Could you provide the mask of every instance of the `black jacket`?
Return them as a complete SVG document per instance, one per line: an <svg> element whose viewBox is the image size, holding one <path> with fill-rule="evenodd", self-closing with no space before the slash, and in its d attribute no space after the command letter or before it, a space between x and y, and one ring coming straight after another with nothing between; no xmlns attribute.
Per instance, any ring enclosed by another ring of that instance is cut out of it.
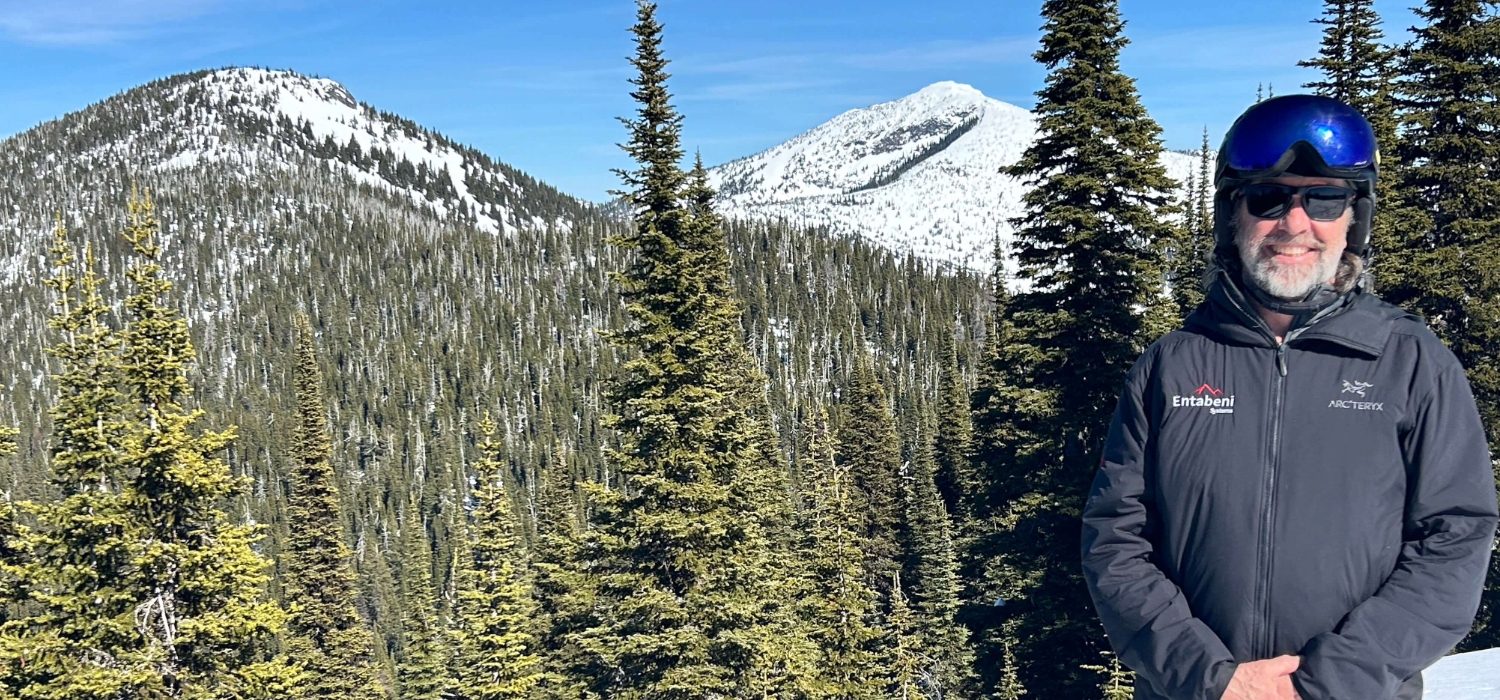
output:
<svg viewBox="0 0 1500 700"><path fill-rule="evenodd" d="M1083 573L1113 650L1136 674L1135 699L1219 700L1238 663L1294 653L1303 657L1291 680L1304 700L1388 700L1421 697L1421 670L1442 657L1467 634L1476 613L1497 527L1496 487L1486 440L1466 376L1456 358L1415 316L1358 290L1291 332L1279 347L1241 292L1222 277L1181 328L1155 341L1129 372L1082 516Z"/></svg>

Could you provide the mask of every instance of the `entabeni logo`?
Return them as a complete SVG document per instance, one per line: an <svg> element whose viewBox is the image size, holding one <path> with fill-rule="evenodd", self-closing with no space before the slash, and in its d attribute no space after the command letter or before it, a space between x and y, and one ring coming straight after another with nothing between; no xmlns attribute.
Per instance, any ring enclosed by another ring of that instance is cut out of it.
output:
<svg viewBox="0 0 1500 700"><path fill-rule="evenodd" d="M1207 408L1210 414L1232 414L1235 398L1232 394L1225 397L1223 389L1214 388L1209 383L1203 383L1188 396L1176 395L1172 396L1172 404L1173 408L1182 407L1198 407Z"/></svg>

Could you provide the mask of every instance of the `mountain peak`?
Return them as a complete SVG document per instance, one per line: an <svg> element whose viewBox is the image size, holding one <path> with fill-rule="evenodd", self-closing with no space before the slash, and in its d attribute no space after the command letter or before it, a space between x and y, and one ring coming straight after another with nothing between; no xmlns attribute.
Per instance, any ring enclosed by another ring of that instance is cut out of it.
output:
<svg viewBox="0 0 1500 700"><path fill-rule="evenodd" d="M903 98L847 111L766 151L714 167L709 181L718 188L720 211L736 217L779 219L828 228L834 234L854 234L893 250L981 270L989 268L995 234L1008 239L1013 229L1009 221L1025 211L1021 201L1026 185L1001 172L1003 167L1017 162L1036 137L1036 119L1028 110L988 97L971 85L941 80ZM1197 157L1165 151L1161 156L1169 175L1181 183L1197 164Z"/></svg>
<svg viewBox="0 0 1500 700"><path fill-rule="evenodd" d="M957 95L981 98L985 97L982 92L970 85L949 80L932 83L912 95L946 96Z"/></svg>

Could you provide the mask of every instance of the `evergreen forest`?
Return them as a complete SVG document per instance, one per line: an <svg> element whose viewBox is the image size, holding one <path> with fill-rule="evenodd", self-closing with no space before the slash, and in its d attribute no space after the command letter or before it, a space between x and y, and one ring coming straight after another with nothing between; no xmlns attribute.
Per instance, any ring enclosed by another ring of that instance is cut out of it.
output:
<svg viewBox="0 0 1500 700"><path fill-rule="evenodd" d="M622 147L631 160L610 205L594 207L391 114L406 138L460 149L485 167L464 184L484 207L443 211L454 184L394 152L320 140L293 121L238 122L224 138L268 142L288 170L229 158L186 169L136 169L136 155L178 139L161 116L204 109L192 74L163 78L0 143L0 208L21 222L0 246L0 700L723 700L1130 699L1134 680L1100 627L1079 566L1079 518L1125 374L1142 350L1199 305L1212 242L1210 133L1184 198L1159 162L1163 138L1118 59L1128 40L1117 0L1044 0L1036 60L1048 73L1036 96L1037 139L1006 172L1030 186L1010 240L996 233L992 268L974 272L786 222L726 220L670 90L669 35L654 3L637 0ZM1427 0L1410 42L1386 43L1372 0L1324 0L1320 52L1302 62L1322 76L1302 88L1342 99L1368 115L1382 144L1373 270L1379 295L1419 313L1465 365L1493 451L1500 443L1500 115L1500 20L1495 1ZM1500 647L1500 556L1494 557L1474 629L1456 652ZM425 197L397 196L323 163L361 163ZM506 211L500 234L480 227L481 216Z"/></svg>

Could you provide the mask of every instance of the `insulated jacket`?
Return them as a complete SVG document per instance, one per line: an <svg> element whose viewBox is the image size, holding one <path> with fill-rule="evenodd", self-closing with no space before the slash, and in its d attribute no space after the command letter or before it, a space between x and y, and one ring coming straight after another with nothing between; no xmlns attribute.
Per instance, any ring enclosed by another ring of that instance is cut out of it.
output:
<svg viewBox="0 0 1500 700"><path fill-rule="evenodd" d="M1288 654L1303 657L1291 681L1304 700L1413 700L1421 697L1421 671L1451 650L1468 632L1477 611L1496 531L1496 487L1486 440L1466 376L1457 359L1417 317L1358 289L1290 331L1279 345L1238 288L1222 272L1205 300L1178 329L1152 343L1129 372L1082 515L1082 569L1111 646L1122 663L1136 672L1135 699L1219 700L1238 664Z"/></svg>

